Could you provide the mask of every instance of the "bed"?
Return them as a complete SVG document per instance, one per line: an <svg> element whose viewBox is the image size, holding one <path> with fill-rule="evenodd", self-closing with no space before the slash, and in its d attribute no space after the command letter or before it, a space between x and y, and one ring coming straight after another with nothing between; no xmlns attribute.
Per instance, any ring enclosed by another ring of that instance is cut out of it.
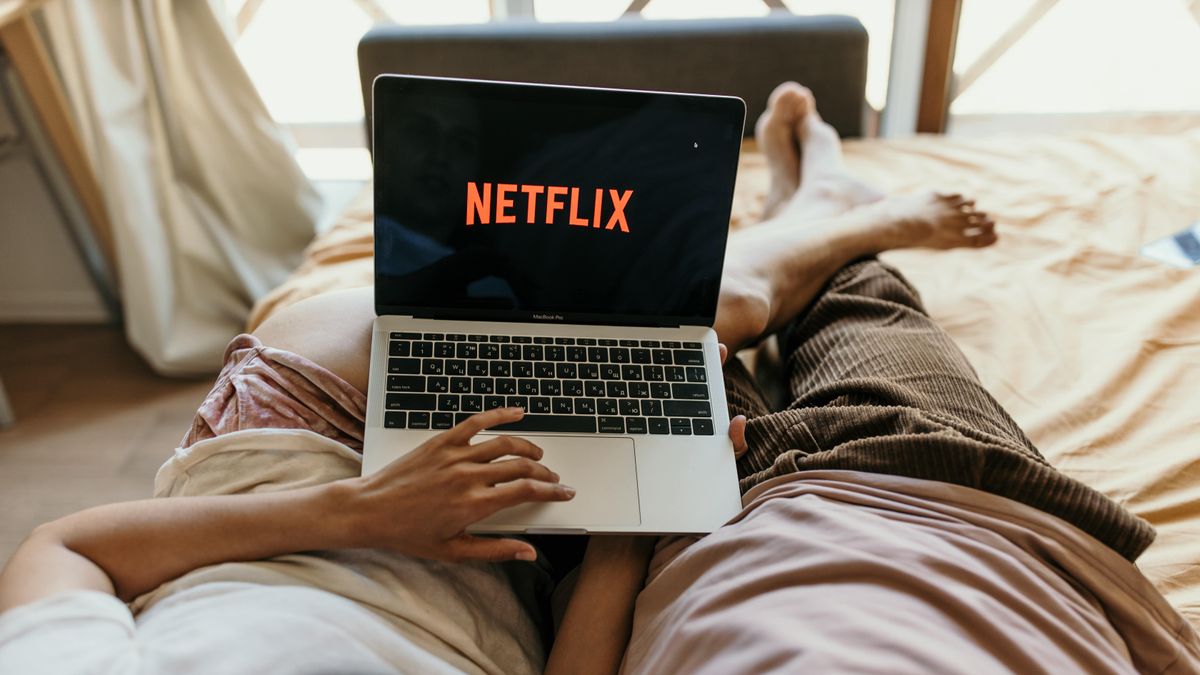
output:
<svg viewBox="0 0 1200 675"><path fill-rule="evenodd" d="M1200 128L1185 133L1024 135L976 140L929 136L900 140L846 139L846 159L855 173L895 193L932 189L970 194L997 219L1001 241L990 249L943 252L904 251L886 255L919 289L930 313L960 345L986 385L1058 468L1102 491L1157 527L1158 538L1137 564L1194 627L1200 628L1200 331L1200 270L1179 270L1138 256L1138 247L1200 219ZM866 36L854 19L788 19L769 28L751 21L694 22L679 27L662 22L617 22L594 28L529 26L373 30L359 48L364 89L379 71L540 80L747 94L751 123L774 83L791 78L812 85L823 112L847 138L860 134ZM285 283L259 302L249 321L251 329L280 308L323 291L372 285L372 220L370 190L366 188L333 227L313 241L303 263ZM766 188L766 166L750 140L745 141L731 227L746 227L756 221ZM645 57L670 64L617 74L553 58L556 49L583 41L596 59ZM799 58L761 68L750 66L765 52L782 50ZM723 68L704 70L699 62L716 58Z"/></svg>

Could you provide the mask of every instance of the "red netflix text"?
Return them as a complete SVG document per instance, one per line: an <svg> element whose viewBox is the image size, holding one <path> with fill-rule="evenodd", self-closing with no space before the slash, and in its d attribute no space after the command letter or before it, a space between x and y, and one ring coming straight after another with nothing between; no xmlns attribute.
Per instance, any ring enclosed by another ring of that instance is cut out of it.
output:
<svg viewBox="0 0 1200 675"><path fill-rule="evenodd" d="M580 187L481 183L467 182L466 225L485 224L513 224L523 215L525 224L554 224L556 214L561 211L568 216L568 225L618 231L628 233L630 228L625 215L625 209L633 194L633 190L624 190L595 188L591 195L590 205L581 205Z"/></svg>

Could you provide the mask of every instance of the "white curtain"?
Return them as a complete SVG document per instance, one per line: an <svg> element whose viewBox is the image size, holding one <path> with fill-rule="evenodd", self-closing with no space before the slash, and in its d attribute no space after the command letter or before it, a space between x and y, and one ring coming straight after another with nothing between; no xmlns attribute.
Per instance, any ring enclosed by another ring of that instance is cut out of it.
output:
<svg viewBox="0 0 1200 675"><path fill-rule="evenodd" d="M313 234L322 200L294 160L288 138L271 119L227 37L210 3L203 0L59 0L45 4L45 29L100 184L115 234L125 326L129 341L160 374L185 374L215 371L225 344L240 331L250 307L294 269Z"/></svg>

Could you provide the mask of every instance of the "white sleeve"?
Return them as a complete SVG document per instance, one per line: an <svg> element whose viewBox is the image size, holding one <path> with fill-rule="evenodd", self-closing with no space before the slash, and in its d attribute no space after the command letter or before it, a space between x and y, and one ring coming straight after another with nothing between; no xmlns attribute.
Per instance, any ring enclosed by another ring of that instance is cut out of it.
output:
<svg viewBox="0 0 1200 675"><path fill-rule="evenodd" d="M139 660L134 620L127 606L112 595L90 590L65 592L0 613L0 673L42 674L67 675L102 672L114 675L137 672Z"/></svg>

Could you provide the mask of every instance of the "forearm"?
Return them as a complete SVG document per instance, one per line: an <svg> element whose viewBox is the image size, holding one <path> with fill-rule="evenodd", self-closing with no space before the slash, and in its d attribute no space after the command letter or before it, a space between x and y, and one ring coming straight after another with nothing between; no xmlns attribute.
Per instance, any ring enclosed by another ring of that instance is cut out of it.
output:
<svg viewBox="0 0 1200 675"><path fill-rule="evenodd" d="M67 590L88 589L112 593L126 601L197 568L224 562L260 559L300 551L354 546L349 491L341 482L316 487L262 494L157 499L113 504L86 510L39 527L18 549L0 575L0 611Z"/></svg>
<svg viewBox="0 0 1200 675"><path fill-rule="evenodd" d="M656 539L652 537L606 537L594 536L589 543L575 588L549 658L545 672L549 675L562 674L616 673L620 667L630 635L636 598L642 588Z"/></svg>

